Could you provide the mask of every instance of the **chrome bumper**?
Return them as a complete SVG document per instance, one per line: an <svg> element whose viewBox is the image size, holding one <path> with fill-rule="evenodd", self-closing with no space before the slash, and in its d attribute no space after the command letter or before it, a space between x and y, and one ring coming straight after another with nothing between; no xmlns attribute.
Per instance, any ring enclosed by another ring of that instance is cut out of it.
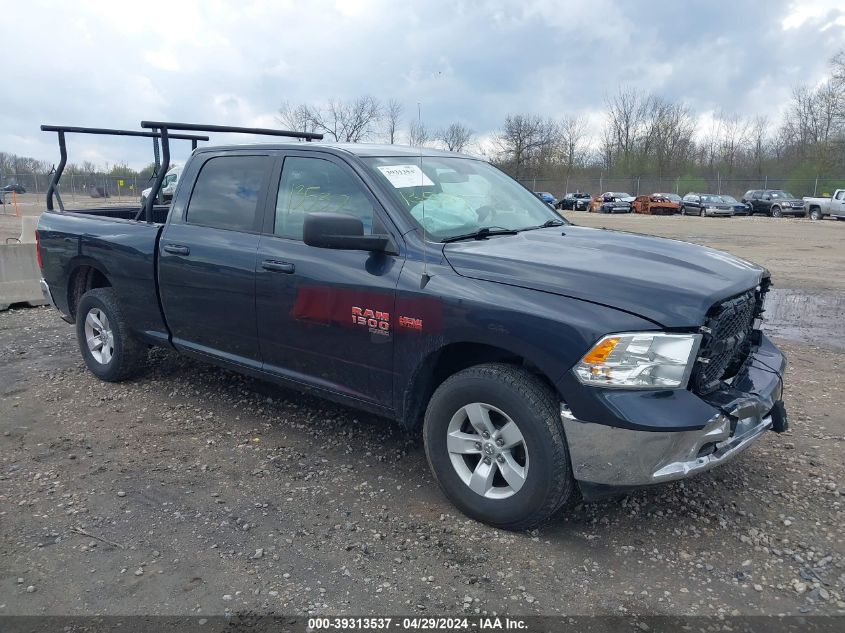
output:
<svg viewBox="0 0 845 633"><path fill-rule="evenodd" d="M49 305L55 309L58 309L54 301L48 284L44 278L40 278L40 286L43 296L45 300Z"/></svg>
<svg viewBox="0 0 845 633"><path fill-rule="evenodd" d="M636 431L577 420L567 406L561 404L561 415L568 444L575 479L592 484L617 487L642 486L680 479L711 469L728 461L741 452L772 426L771 414L764 417L753 416L738 420L732 433L730 417L718 413L702 430L671 432Z"/></svg>

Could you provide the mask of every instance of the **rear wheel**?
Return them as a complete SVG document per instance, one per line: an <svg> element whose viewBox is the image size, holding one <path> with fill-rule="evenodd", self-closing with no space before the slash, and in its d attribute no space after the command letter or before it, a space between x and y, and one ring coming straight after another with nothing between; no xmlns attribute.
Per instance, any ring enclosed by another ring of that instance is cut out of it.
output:
<svg viewBox="0 0 845 633"><path fill-rule="evenodd" d="M820 208L815 207L810 210L809 214L809 218L814 221L821 220L822 218L822 214Z"/></svg>
<svg viewBox="0 0 845 633"><path fill-rule="evenodd" d="M425 417L424 435L427 458L433 474L447 497L468 516L504 529L526 529L546 520L574 495L575 487L560 417L560 403L553 391L538 378L522 368L504 364L485 364L466 369L447 379L432 395Z"/></svg>
<svg viewBox="0 0 845 633"><path fill-rule="evenodd" d="M113 382L124 380L131 377L143 368L148 349L132 335L112 288L98 288L90 290L83 295L79 302L76 313L76 325L78 342L84 360L89 370L102 380Z"/></svg>

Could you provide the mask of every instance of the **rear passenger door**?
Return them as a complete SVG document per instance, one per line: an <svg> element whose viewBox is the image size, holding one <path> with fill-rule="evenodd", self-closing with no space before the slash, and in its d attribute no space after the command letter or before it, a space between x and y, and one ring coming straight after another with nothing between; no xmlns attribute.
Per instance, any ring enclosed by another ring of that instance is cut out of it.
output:
<svg viewBox="0 0 845 633"><path fill-rule="evenodd" d="M399 255L311 247L302 241L306 213L323 211L353 215L361 219L366 233L390 233L397 245L401 240L372 193L356 172L341 159L329 153L290 151L273 173L263 234L260 241L256 273L256 302L258 330L265 370L290 379L388 408L392 407L394 316L395 290L403 261Z"/></svg>
<svg viewBox="0 0 845 633"><path fill-rule="evenodd" d="M265 200L274 158L267 153L228 151L198 155L189 165L190 172L183 176L186 184L194 181L193 188L181 187L160 241L158 279L163 310L175 347L216 357L235 363L260 368L261 361L256 328L255 297L255 267Z"/></svg>

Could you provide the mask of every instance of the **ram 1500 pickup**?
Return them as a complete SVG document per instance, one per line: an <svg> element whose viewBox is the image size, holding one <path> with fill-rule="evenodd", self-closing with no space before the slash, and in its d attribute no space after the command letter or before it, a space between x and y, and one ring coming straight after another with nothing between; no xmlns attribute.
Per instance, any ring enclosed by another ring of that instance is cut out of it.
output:
<svg viewBox="0 0 845 633"><path fill-rule="evenodd" d="M75 328L82 356L90 371L105 382L127 379L142 368L149 346L161 346L250 375L314 393L398 421L407 431L421 433L431 471L447 497L467 515L503 528L521 529L545 520L579 493L588 499L689 476L725 463L770 430L783 431L788 425L781 397L785 357L759 328L770 277L762 267L723 252L684 242L569 224L520 184L480 159L436 150L357 144L275 143L197 149L186 163L169 209L149 205L137 220L127 210L50 210L42 214L37 232L45 296ZM148 122L155 129L209 129Z"/></svg>

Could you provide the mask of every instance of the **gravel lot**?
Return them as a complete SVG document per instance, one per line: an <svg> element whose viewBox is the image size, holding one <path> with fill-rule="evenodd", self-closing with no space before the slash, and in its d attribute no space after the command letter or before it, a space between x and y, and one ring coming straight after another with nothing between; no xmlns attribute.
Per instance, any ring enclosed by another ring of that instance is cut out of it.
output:
<svg viewBox="0 0 845 633"><path fill-rule="evenodd" d="M845 222L796 220L623 217L569 213L577 223L665 235L712 245L768 265L784 300L795 295L814 307L786 329L772 328L789 357L786 399L793 429L784 435L769 434L729 465L685 482L649 489L613 501L581 505L531 533L507 533L463 518L441 495L428 472L421 444L385 421L158 350L151 352L149 370L138 380L118 385L100 383L84 369L71 328L49 308L14 309L0 314L0 614L211 614L248 610L295 614L445 613L576 614L845 614L845 545L843 533L845 343L826 315L845 294L845 251Z"/></svg>

